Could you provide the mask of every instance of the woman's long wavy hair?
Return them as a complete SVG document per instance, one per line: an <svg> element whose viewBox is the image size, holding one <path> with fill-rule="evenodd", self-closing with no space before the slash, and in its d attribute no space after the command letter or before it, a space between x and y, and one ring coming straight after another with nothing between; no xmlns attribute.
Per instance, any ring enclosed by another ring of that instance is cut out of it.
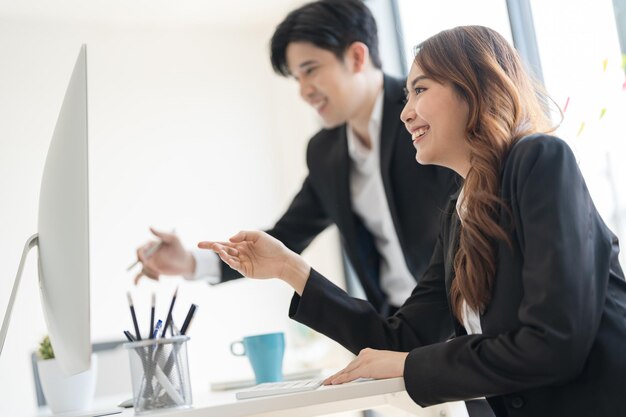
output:
<svg viewBox="0 0 626 417"><path fill-rule="evenodd" d="M510 244L509 232L499 225L499 214L502 208L508 211L508 206L500 197L500 185L502 164L509 150L517 140L528 134L555 130L549 118L549 98L542 89L525 70L517 53L502 36L492 29L480 26L463 26L444 31L428 39L416 48L415 61L426 75L439 82L452 84L455 90L469 105L469 118L466 130L466 138L470 151L470 168L464 181L463 202L463 222L460 234L459 247L454 260L456 276L451 289L452 309L456 318L462 321L462 301L476 311L483 313L491 300L496 270L496 245L499 240Z"/></svg>

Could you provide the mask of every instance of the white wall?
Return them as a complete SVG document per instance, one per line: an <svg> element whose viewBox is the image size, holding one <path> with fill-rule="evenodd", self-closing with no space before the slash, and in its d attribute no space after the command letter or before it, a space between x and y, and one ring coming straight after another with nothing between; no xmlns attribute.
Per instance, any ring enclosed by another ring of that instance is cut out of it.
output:
<svg viewBox="0 0 626 417"><path fill-rule="evenodd" d="M273 74L268 61L268 41L277 21L259 21L255 26L227 25L215 26L181 21L163 23L65 20L3 16L0 10L0 311L4 313L24 242L36 229L39 184L48 145L80 43L88 44L90 162L92 341L122 338L122 330L132 328L124 293L131 289L144 329L148 321L148 307L151 291L157 291L158 311L164 316L173 289L180 284L175 316L181 320L192 301L200 305L191 331L190 358L193 390L206 391L210 381L252 375L246 360L228 354L228 344L246 334L277 330L301 333L286 317L291 292L280 282L261 283L242 280L214 287L178 279L164 280L159 284L145 280L137 287L132 287L132 275L124 270L134 259L134 248L149 238L147 227L175 228L188 246L202 239L222 239L242 228L260 228L272 225L296 192L306 172L304 157L307 139L317 128L317 121L297 96L296 85ZM0 361L0 415L32 415L35 405L29 355L46 332L36 282L35 253L30 254L13 313L13 319ZM317 269L342 279L336 234L331 229L306 254ZM297 353L286 364L295 367Z"/></svg>

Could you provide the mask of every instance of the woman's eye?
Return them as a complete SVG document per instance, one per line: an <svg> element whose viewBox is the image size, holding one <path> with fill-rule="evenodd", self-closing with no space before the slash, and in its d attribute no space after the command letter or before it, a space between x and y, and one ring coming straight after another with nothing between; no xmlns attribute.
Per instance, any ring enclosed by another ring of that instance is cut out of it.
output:
<svg viewBox="0 0 626 417"><path fill-rule="evenodd" d="M415 95L418 95L425 91L427 89L420 87L416 87L414 90Z"/></svg>
<svg viewBox="0 0 626 417"><path fill-rule="evenodd" d="M305 69L304 72L307 75L311 75L316 69L316 67L309 67Z"/></svg>

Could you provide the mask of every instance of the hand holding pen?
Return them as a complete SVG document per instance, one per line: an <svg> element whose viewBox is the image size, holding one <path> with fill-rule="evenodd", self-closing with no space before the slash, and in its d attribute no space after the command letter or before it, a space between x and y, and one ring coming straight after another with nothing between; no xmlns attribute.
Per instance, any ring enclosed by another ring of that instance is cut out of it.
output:
<svg viewBox="0 0 626 417"><path fill-rule="evenodd" d="M151 232L160 239L158 242L152 241L137 249L137 261L127 268L129 270L139 263L142 263L142 270L135 276L134 281L136 285L143 275L157 281L161 275L192 275L195 270L195 260L192 254L184 248L180 240L174 233L161 232L151 228Z"/></svg>

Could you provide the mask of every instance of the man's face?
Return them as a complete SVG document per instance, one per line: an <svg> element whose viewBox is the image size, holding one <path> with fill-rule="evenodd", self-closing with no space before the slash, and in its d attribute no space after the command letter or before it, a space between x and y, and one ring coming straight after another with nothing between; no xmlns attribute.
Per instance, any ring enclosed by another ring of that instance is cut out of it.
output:
<svg viewBox="0 0 626 417"><path fill-rule="evenodd" d="M358 110L362 91L358 85L358 81L347 53L344 61L339 59L330 51L315 46L307 42L291 42L286 49L286 59L289 70L294 79L299 83L301 97L316 110L323 122L325 128L335 127L349 121Z"/></svg>

